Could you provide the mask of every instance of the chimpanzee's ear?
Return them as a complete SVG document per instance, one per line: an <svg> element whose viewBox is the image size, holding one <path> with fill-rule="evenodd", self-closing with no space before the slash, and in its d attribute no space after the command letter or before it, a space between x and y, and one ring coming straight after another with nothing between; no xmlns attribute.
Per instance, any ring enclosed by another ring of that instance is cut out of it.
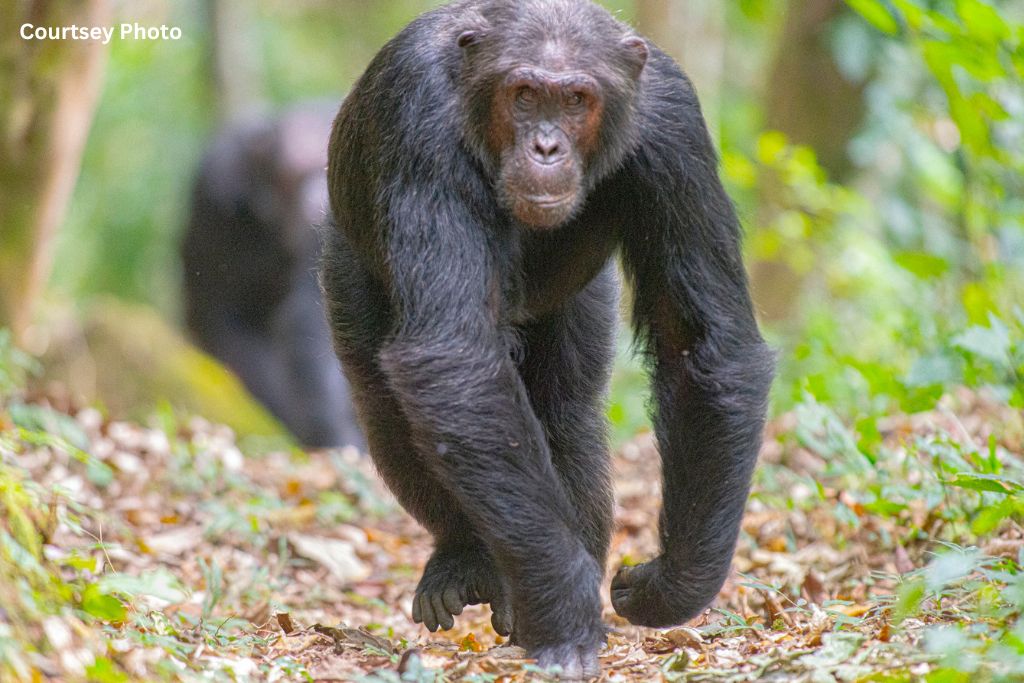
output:
<svg viewBox="0 0 1024 683"><path fill-rule="evenodd" d="M634 77L639 77L645 66L649 56L649 48L646 41L642 38L638 36L631 36L624 39L621 44L627 54L627 58L634 69Z"/></svg>
<svg viewBox="0 0 1024 683"><path fill-rule="evenodd" d="M484 30L477 28L471 28L460 33L457 40L457 43L460 48L466 48L475 45L483 38L485 34Z"/></svg>
<svg viewBox="0 0 1024 683"><path fill-rule="evenodd" d="M473 11L457 38L457 43L460 48L469 48L476 45L487 36L491 29L491 25L483 15Z"/></svg>

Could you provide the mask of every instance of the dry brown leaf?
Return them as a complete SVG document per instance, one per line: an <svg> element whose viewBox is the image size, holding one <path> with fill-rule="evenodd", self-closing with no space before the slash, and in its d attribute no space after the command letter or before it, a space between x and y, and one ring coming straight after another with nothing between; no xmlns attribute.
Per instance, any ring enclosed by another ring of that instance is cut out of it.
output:
<svg viewBox="0 0 1024 683"><path fill-rule="evenodd" d="M334 627L325 626L321 624L316 624L312 627L313 631L329 638L334 642L336 652L341 653L346 645L361 648L371 647L386 652L393 652L397 649L388 639L372 634L362 628Z"/></svg>
<svg viewBox="0 0 1024 683"><path fill-rule="evenodd" d="M477 641L475 636L472 632L468 634L460 641L459 646L460 651L480 653L485 648Z"/></svg>
<svg viewBox="0 0 1024 683"><path fill-rule="evenodd" d="M820 605L829 598L824 584L815 571L808 571L804 579L802 587L804 594L809 602Z"/></svg>
<svg viewBox="0 0 1024 683"><path fill-rule="evenodd" d="M368 578L371 572L370 568L357 556L351 543L335 539L293 533L286 536L298 554L316 562L328 570L333 577L342 584L346 584Z"/></svg>
<svg viewBox="0 0 1024 683"><path fill-rule="evenodd" d="M848 605L834 605L828 609L838 612L850 617L860 617L868 613L872 609L873 605L871 604L852 604Z"/></svg>
<svg viewBox="0 0 1024 683"><path fill-rule="evenodd" d="M276 618L277 622L283 632L287 635L292 633L296 630L288 613L277 613Z"/></svg>
<svg viewBox="0 0 1024 683"><path fill-rule="evenodd" d="M897 572L901 574L905 574L914 570L914 564L910 559L904 547L900 544L896 544L894 553L895 559L895 567Z"/></svg>
<svg viewBox="0 0 1024 683"><path fill-rule="evenodd" d="M145 543L150 553L176 556L181 555L197 547L203 541L203 529L199 526L192 526L188 527L179 527L164 532L149 536Z"/></svg>
<svg viewBox="0 0 1024 683"><path fill-rule="evenodd" d="M704 641L702 635L696 629L687 627L675 628L664 633L664 638L677 647L683 647L700 648Z"/></svg>

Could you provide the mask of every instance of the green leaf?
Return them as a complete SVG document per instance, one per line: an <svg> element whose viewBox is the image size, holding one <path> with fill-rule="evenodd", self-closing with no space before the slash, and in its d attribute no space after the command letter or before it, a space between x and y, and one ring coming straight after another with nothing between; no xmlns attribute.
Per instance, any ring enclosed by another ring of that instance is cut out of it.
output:
<svg viewBox="0 0 1024 683"><path fill-rule="evenodd" d="M114 471L110 466L95 457L90 456L85 460L86 470L86 477L91 483L101 488L105 488L113 482L114 478Z"/></svg>
<svg viewBox="0 0 1024 683"><path fill-rule="evenodd" d="M100 579L99 586L102 592L107 594L118 593L131 597L150 596L172 603L177 603L182 601L186 598L186 594L178 579L167 570L162 568L140 576L131 576L123 574L111 575L105 575Z"/></svg>
<svg viewBox="0 0 1024 683"><path fill-rule="evenodd" d="M897 626L905 619L917 614L924 597L925 591L925 582L919 577L901 584L898 591L897 600L893 609L893 621Z"/></svg>
<svg viewBox="0 0 1024 683"><path fill-rule="evenodd" d="M979 550L950 550L931 561L925 571L926 587L932 591L939 591L947 586L968 576L977 569L983 559Z"/></svg>
<svg viewBox="0 0 1024 683"><path fill-rule="evenodd" d="M689 657L685 650L680 650L667 657L662 665L662 671L668 681L684 680L686 677L678 675L687 671L689 664Z"/></svg>
<svg viewBox="0 0 1024 683"><path fill-rule="evenodd" d="M926 683L969 683L971 680L971 675L967 673L948 668L940 668L929 672L925 678Z"/></svg>
<svg viewBox="0 0 1024 683"><path fill-rule="evenodd" d="M1003 369L1009 369L1011 341L1008 328L997 318L990 316L990 327L972 326L952 339L953 345L974 355L990 361Z"/></svg>
<svg viewBox="0 0 1024 683"><path fill-rule="evenodd" d="M89 438L75 420L69 416L43 406L16 403L9 406L8 411L12 421L19 427L31 431L44 433L63 439L77 449L86 450L89 446Z"/></svg>
<svg viewBox="0 0 1024 683"><path fill-rule="evenodd" d="M920 29L926 23L928 16L928 12L919 7L910 0L893 0L894 7L899 11L909 27L915 31Z"/></svg>
<svg viewBox="0 0 1024 683"><path fill-rule="evenodd" d="M897 264L922 279L934 279L946 274L950 268L949 261L939 256L924 252L903 252L896 255L895 259Z"/></svg>
<svg viewBox="0 0 1024 683"><path fill-rule="evenodd" d="M94 583L85 588L82 599L82 609L93 617L108 622L123 622L126 617L126 610L123 604L116 598L106 594Z"/></svg>
<svg viewBox="0 0 1024 683"><path fill-rule="evenodd" d="M996 9L987 3L977 0L957 0L957 11L972 36L980 38L988 42L996 42L1010 36L1010 28Z"/></svg>
<svg viewBox="0 0 1024 683"><path fill-rule="evenodd" d="M886 5L878 0L847 0L847 4L862 16L865 20L878 29L889 35L895 35L899 33L899 25L897 21Z"/></svg>
<svg viewBox="0 0 1024 683"><path fill-rule="evenodd" d="M991 313L999 309L999 305L995 299L996 289L982 282L970 282L963 285L961 293L961 298L970 323L984 325L988 320Z"/></svg>
<svg viewBox="0 0 1024 683"><path fill-rule="evenodd" d="M945 484L976 491L1000 493L1005 495L1017 493L1024 491L1024 485L1006 477L988 474L958 473L952 479L945 480Z"/></svg>
<svg viewBox="0 0 1024 683"><path fill-rule="evenodd" d="M59 560L60 564L80 571L93 572L97 572L97 558L89 555L82 556L76 551L72 551L68 556Z"/></svg>
<svg viewBox="0 0 1024 683"><path fill-rule="evenodd" d="M87 679L90 683L124 683L129 680L128 675L122 671L110 660L106 658L99 658L86 669Z"/></svg>
<svg viewBox="0 0 1024 683"><path fill-rule="evenodd" d="M941 656L943 662L959 668L962 664L963 653L973 645L971 637L958 625L937 625L928 629L925 633L924 643L926 651Z"/></svg>
<svg viewBox="0 0 1024 683"><path fill-rule="evenodd" d="M760 163L768 166L772 166L776 163L787 148L789 143L786 137L783 133L776 131L767 131L760 136L757 141L757 158Z"/></svg>
<svg viewBox="0 0 1024 683"><path fill-rule="evenodd" d="M870 458L872 453L882 444L883 437L878 427L877 418L872 416L859 418L856 424L856 430L858 437L857 446L860 451Z"/></svg>
<svg viewBox="0 0 1024 683"><path fill-rule="evenodd" d="M979 536L987 534L996 529L1003 520L1011 516L1017 508L1017 502L1013 498L1007 497L1002 500L999 504L987 506L978 512L971 524L971 531Z"/></svg>
<svg viewBox="0 0 1024 683"><path fill-rule="evenodd" d="M883 517L896 517L902 512L907 509L907 505L882 499L878 499L868 503L864 503L863 506L868 511Z"/></svg>
<svg viewBox="0 0 1024 683"><path fill-rule="evenodd" d="M964 361L958 357L953 358L943 355L932 355L922 357L916 360L904 380L906 386L915 388L939 385L945 385L960 379L961 375L960 366Z"/></svg>
<svg viewBox="0 0 1024 683"><path fill-rule="evenodd" d="M865 639L865 635L855 632L834 632L823 634L821 648L815 652L801 657L799 662L815 669L836 666L847 662L857 653Z"/></svg>
<svg viewBox="0 0 1024 683"><path fill-rule="evenodd" d="M21 572L27 575L45 576L46 571L33 551L27 548L0 527L0 557L9 561Z"/></svg>

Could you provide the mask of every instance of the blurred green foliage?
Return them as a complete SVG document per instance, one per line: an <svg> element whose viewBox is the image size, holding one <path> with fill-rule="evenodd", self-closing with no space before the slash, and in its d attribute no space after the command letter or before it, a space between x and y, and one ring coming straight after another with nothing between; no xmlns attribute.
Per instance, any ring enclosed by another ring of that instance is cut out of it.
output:
<svg viewBox="0 0 1024 683"><path fill-rule="evenodd" d="M841 527L836 543L866 520L898 520L905 529L915 504L938 526L914 526L898 543L933 540L946 544L928 566L908 576L892 603L893 622L941 617L945 602L954 601L965 625L932 628L922 646L941 662L928 681L1020 680L1024 641L1019 615L1024 608L1024 556L989 558L973 546L1024 518L1024 472L1019 455L995 443L979 450L940 429L895 448L883 438L885 415L929 410L959 385L971 386L1012 415L1024 405L1024 3L1019 0L847 0L851 10L830 24L828 39L838 64L848 77L865 82L866 118L848 149L855 171L840 184L823 170L813 152L764 127L765 76L785 12L785 0L741 0L726 9L729 30L720 120L711 123L721 142L724 178L747 226L749 259L782 263L800 280L793 316L766 324L766 334L781 353L773 409L792 412L793 430L781 438L822 458L826 470L812 477L768 462L759 471L756 497L769 507L829 506ZM179 24L186 37L178 43L114 42L105 91L68 223L61 236L55 284L66 297L81 302L103 293L154 305L170 318L177 314L177 239L184 224L189 182L205 141L218 124L209 70L205 2L186 0L133 6L139 22ZM311 97L340 98L378 47L412 16L435 3L424 0L305 2L266 0L249 6L243 30L255 56L256 89L268 108ZM59 569L45 562L40 543L61 500L4 463L0 471L0 581L5 608L19 623L72 613L89 623L150 619L124 611L135 595L156 588L108 582L86 584L81 557L62 558ZM7 400L0 443L11 454L42 442L69 451L89 481L100 485L110 472L80 449L72 425L52 412ZM624 330L609 410L614 441L623 442L648 425L646 379ZM261 522L282 503L239 485L248 502L229 501L216 510L225 527L212 532L264 535ZM0 398L14 396L34 365L0 331ZM182 489L202 489L223 474L194 468L194 452L182 451L174 475ZM10 642L32 641L36 634L0 632L0 675L29 666ZM353 513L347 499L324 497L317 514L342 521ZM165 633L175 643L177 625L140 623L139 638ZM91 674L95 680L119 680L102 657ZM849 495L849 501L826 497L826 487ZM795 500L797 484L818 496ZM632 2L608 3L627 13Z"/></svg>
<svg viewBox="0 0 1024 683"><path fill-rule="evenodd" d="M850 148L858 173L846 187L833 184L818 167L812 150L790 147L782 135L768 131L748 141L727 136L723 169L742 207L753 213L765 177L781 190L773 199L781 208L770 222L755 227L747 244L752 258L780 259L805 279L796 317L772 326L769 333L782 352L776 406L784 410L808 394L854 415L926 409L952 384L990 387L1017 407L1024 406L1024 329L1021 306L1024 299L1024 90L1022 86L1022 3L900 2L850 2L865 21L838 21L833 42L838 63L853 77L869 76L867 121Z"/></svg>
<svg viewBox="0 0 1024 683"><path fill-rule="evenodd" d="M177 3L171 16L143 16L139 22L178 24L183 30L183 40L172 42L113 40L101 102L86 149L83 167L68 219L60 235L54 285L78 300L100 293L112 293L122 297L154 303L170 312L176 302L176 236L184 219L190 177L201 150L205 132L213 122L210 116L212 99L202 75L204 66L202 16L197 3Z"/></svg>
<svg viewBox="0 0 1024 683"><path fill-rule="evenodd" d="M842 186L827 177L810 149L792 146L782 134L762 128L765 78L787 4L783 0L747 0L729 5L722 120L711 123L721 140L724 175L747 226L749 258L781 262L799 276L802 293L790 319L770 323L765 332L780 351L780 377L775 390L775 410L787 410L808 395L830 403L855 420L896 409L925 410L951 383L990 387L1015 405L1024 405L1021 386L1024 283L1024 57L1021 1L945 0L857 0L830 26L829 40L840 68L852 79L866 80L867 117L849 149L856 171ZM177 310L177 241L184 223L190 180L205 140L218 124L208 55L211 38L205 3L190 1L139 6L139 21L181 25L185 39L177 42L114 41L104 94L68 223L60 238L56 285L69 298L83 302L102 292L154 305L173 319ZM412 17L436 3L428 0L301 2L266 1L247 5L240 24L261 109L315 97L339 99L381 44ZM646 427L645 378L625 336L609 414L617 442ZM629 18L633 2L606 3ZM768 186L775 211L761 212Z"/></svg>
<svg viewBox="0 0 1024 683"><path fill-rule="evenodd" d="M130 19L146 25L172 24L182 28L182 41L113 41L102 99L87 146L83 167L69 216L59 238L57 264L52 281L59 292L79 302L104 293L154 305L170 316L177 316L179 283L177 243L186 222L190 184L204 145L218 125L209 59L211 35L207 0L135 3L123 9ZM442 3L438 0L393 0L369 3L364 0L340 0L336 2L265 0L258 3L235 3L246 23L229 28L241 35L254 81L248 89L259 97L248 116L312 97L339 101L378 49L403 26L423 11ZM603 4L615 11L630 6L630 2L612 1Z"/></svg>
<svg viewBox="0 0 1024 683"><path fill-rule="evenodd" d="M14 346L11 333L6 329L0 329L0 400L14 393L25 385L26 379L33 371L38 370L38 364L34 359Z"/></svg>

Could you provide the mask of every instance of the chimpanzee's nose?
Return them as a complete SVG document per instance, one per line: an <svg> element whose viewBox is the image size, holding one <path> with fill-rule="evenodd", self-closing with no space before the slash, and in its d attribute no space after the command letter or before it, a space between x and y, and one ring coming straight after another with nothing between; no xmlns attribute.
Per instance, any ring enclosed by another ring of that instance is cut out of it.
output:
<svg viewBox="0 0 1024 683"><path fill-rule="evenodd" d="M558 139L554 136L541 134L535 138L533 148L534 155L537 161L546 164L553 164L560 160L563 155L563 149Z"/></svg>

